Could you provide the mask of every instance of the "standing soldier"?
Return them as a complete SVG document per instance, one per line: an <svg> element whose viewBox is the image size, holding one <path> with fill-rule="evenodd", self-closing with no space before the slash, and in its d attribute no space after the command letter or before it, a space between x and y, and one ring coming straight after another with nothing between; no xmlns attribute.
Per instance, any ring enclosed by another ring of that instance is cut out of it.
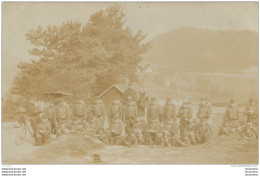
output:
<svg viewBox="0 0 260 176"><path fill-rule="evenodd" d="M47 103L44 109L44 117L50 121L51 121L52 118L53 120L54 114L54 105L52 101L48 103Z"/></svg>
<svg viewBox="0 0 260 176"><path fill-rule="evenodd" d="M167 100L164 107L163 108L162 116L161 121L163 122L164 130L168 130L169 132L172 131L173 126L176 125L177 125L176 110L176 106L172 103L171 98L167 98Z"/></svg>
<svg viewBox="0 0 260 176"><path fill-rule="evenodd" d="M244 114L247 116L247 123L249 124L248 126L252 125L251 126L252 131L255 133L255 134L258 139L258 107L256 103L255 102L254 98L250 98L249 100L249 104L246 106Z"/></svg>
<svg viewBox="0 0 260 176"><path fill-rule="evenodd" d="M35 100L31 100L31 101L28 102L27 100L26 105L26 113L27 111L29 118L30 116L30 122L33 132L33 136L36 142L37 138L36 134L37 132L37 127L40 121L39 114L39 110L35 105Z"/></svg>
<svg viewBox="0 0 260 176"><path fill-rule="evenodd" d="M73 106L73 120L75 121L83 119L86 117L86 112L87 114L86 110L86 106L85 102L81 100L77 100Z"/></svg>
<svg viewBox="0 0 260 176"><path fill-rule="evenodd" d="M37 138L36 143L36 145L42 145L48 142L49 140L50 135L51 131L51 126L47 118L43 118L40 120L40 124L39 122L36 133Z"/></svg>
<svg viewBox="0 0 260 176"><path fill-rule="evenodd" d="M159 130L160 128L160 109L155 97L152 97L151 102L149 105L147 115L148 124L150 129Z"/></svg>
<svg viewBox="0 0 260 176"><path fill-rule="evenodd" d="M65 134L66 133L67 119L66 108L66 104L67 103L63 102L59 104L57 108L57 116L59 124L59 130L58 128L59 133Z"/></svg>
<svg viewBox="0 0 260 176"><path fill-rule="evenodd" d="M179 109L177 118L178 116L180 119L180 130L181 136L186 129L187 129L188 125L190 119L192 119L192 111L191 107L190 107L188 102L183 102L182 106Z"/></svg>
<svg viewBox="0 0 260 176"><path fill-rule="evenodd" d="M121 135L122 133L123 128L122 113L122 106L119 100L115 97L110 106L109 107L109 114L108 118L110 133L111 137L113 137L115 135Z"/></svg>
<svg viewBox="0 0 260 176"><path fill-rule="evenodd" d="M51 125L51 133L55 135L57 135L57 127L58 125L57 112L58 101L56 101L58 100L54 101L53 108L53 117L52 115L50 120L49 118Z"/></svg>
<svg viewBox="0 0 260 176"><path fill-rule="evenodd" d="M130 81L128 87L124 92L123 96L126 102L127 100L128 99L126 98L131 97L131 98L134 102L135 98L136 100L137 94L134 88L133 87L132 83Z"/></svg>
<svg viewBox="0 0 260 176"><path fill-rule="evenodd" d="M227 108L225 114L224 121L229 123L229 126L231 131L231 135L235 133L238 127L239 123L239 112L236 104L234 99L232 99L231 98L230 103Z"/></svg>
<svg viewBox="0 0 260 176"><path fill-rule="evenodd" d="M123 110L123 120L126 126L126 132L129 133L131 128L130 127L135 125L136 119L138 115L138 111L136 103L133 101L131 97L128 97L127 100L126 104Z"/></svg>
<svg viewBox="0 0 260 176"><path fill-rule="evenodd" d="M199 118L199 123L197 131L198 131L198 133L197 137L200 142L206 142L208 140L209 136L210 133L211 135L211 112L212 114L211 105L205 100L207 99L202 98L201 101L197 115L198 120Z"/></svg>
<svg viewBox="0 0 260 176"><path fill-rule="evenodd" d="M72 118L71 123L71 125L70 125L72 129L72 131L78 132L83 129L83 124L82 124L86 116L86 105L84 101L80 100L76 100L75 104L71 107L73 107L73 114L71 114L70 109L72 108L67 108L68 117L71 117Z"/></svg>
<svg viewBox="0 0 260 176"><path fill-rule="evenodd" d="M104 124L106 116L105 108L102 100L99 99L99 97L96 97L94 100L92 107L92 124L94 121L95 127L94 127L95 129L94 131L95 133L100 131L104 129Z"/></svg>
<svg viewBox="0 0 260 176"><path fill-rule="evenodd" d="M256 121L256 119L258 116L257 108L254 98L250 98L249 100L249 104L246 106L244 114L247 116L247 122L251 122Z"/></svg>

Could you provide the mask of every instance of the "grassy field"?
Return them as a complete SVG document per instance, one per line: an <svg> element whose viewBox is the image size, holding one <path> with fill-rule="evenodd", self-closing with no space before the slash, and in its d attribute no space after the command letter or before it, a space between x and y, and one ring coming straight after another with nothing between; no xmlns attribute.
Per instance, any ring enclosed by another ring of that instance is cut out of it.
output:
<svg viewBox="0 0 260 176"><path fill-rule="evenodd" d="M214 135L211 142L200 145L196 145L187 147L166 147L160 148L152 146L147 146L129 147L123 146L105 145L95 139L82 134L68 135L55 140L48 144L41 146L33 146L32 144L26 143L20 146L15 146L15 136L18 132L18 128L15 128L15 122L4 122L2 125L2 163L5 164L92 164L92 159L94 154L98 153L105 164L254 164L258 163L258 141L253 137L251 138L241 139L237 136L223 136L219 137L217 134L218 128L221 124L223 115L215 114L213 118L214 125L213 128Z"/></svg>

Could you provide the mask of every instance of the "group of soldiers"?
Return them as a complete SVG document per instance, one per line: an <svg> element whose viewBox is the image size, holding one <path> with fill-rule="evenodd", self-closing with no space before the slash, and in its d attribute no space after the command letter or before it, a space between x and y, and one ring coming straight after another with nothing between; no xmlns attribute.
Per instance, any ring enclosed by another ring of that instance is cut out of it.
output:
<svg viewBox="0 0 260 176"><path fill-rule="evenodd" d="M127 96L124 102L115 97L108 106L105 106L102 100L98 97L94 98L91 105L87 107L84 101L79 100L74 103L51 101L45 103L44 108L40 109L36 107L34 101L30 101L29 109L23 110L23 114L19 120L20 124L27 128L33 137L35 145L41 145L49 141L62 135L71 134L83 134L95 137L104 143L109 144L133 146L140 145L165 146L184 146L204 143L210 140L212 135L212 110L211 103L205 99L201 99L196 117L193 117L193 109L190 102L184 101L179 108L169 97L163 106L159 105L155 97L152 97L147 106L145 115L141 115L138 109L135 99L129 96ZM247 122L240 121L238 111L233 98L228 105L222 125L219 130L219 135L230 135L236 133L242 136L249 136L254 133L258 135L258 107L252 98L244 113L247 117Z"/></svg>
<svg viewBox="0 0 260 176"><path fill-rule="evenodd" d="M126 103L122 107L122 114L120 109L121 105L116 99L110 107L110 114L109 114L111 134L115 144L138 145L174 146L184 146L206 142L211 137L211 112L212 114L211 105L204 99L202 99L196 119L192 117L193 111L192 113L191 103L187 102L183 102L182 106L178 109L171 99L172 98L167 98L164 106L162 108L157 102L155 97L151 98L147 110L146 116L138 116L138 111L135 102L128 96ZM120 129L124 129L124 132L120 133ZM121 134L125 132L125 136Z"/></svg>
<svg viewBox="0 0 260 176"><path fill-rule="evenodd" d="M87 107L84 101L79 100L74 103L70 103L53 101L45 102L44 108L40 109L35 106L35 101L30 101L30 104L22 110L22 115L18 122L26 128L27 128L33 137L35 145L41 145L48 142L52 139L65 134L78 133L94 136L98 138L105 143L123 145L148 145L171 146L180 146L198 143L205 142L210 135L208 130L210 126L211 107L206 100L202 99L198 114L198 119L192 119L192 109L189 102L184 102L178 110L177 107L170 98L167 99L164 107L160 107L155 97L151 98L145 115L141 116L138 110L136 103L133 98L128 96L124 102L120 102L119 98L115 98L108 107L105 107L103 101L97 97L93 101L91 106ZM197 127L201 127L199 131Z"/></svg>
<svg viewBox="0 0 260 176"><path fill-rule="evenodd" d="M219 135L238 135L241 137L250 137L255 136L258 140L258 102L253 98L249 98L249 102L245 108L243 115L246 116L246 120L242 120L240 114L239 109L234 99L231 99L229 105L228 105L224 116L222 125L219 129Z"/></svg>

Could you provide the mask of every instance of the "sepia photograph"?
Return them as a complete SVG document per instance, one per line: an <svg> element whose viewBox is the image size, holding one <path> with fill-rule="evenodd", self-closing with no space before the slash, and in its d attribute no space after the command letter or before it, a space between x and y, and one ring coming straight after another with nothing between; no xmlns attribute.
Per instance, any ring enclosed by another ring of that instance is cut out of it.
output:
<svg viewBox="0 0 260 176"><path fill-rule="evenodd" d="M245 164L258 165L259 120L259 39L258 28L259 6L258 2L234 2L2 2L1 91L1 155L2 165L99 165L126 165L234 165Z"/></svg>

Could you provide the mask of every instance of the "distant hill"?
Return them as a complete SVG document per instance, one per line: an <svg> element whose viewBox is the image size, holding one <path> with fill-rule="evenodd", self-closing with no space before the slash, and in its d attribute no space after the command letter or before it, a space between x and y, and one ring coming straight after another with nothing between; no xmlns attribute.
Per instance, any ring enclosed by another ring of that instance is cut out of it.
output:
<svg viewBox="0 0 260 176"><path fill-rule="evenodd" d="M253 66L258 66L258 33L251 31L238 31L232 30L218 31L214 31L206 29L202 29L191 27L182 27L157 36L151 41L152 47L144 57L147 62L153 64L161 64L170 66L171 70L182 71L215 71L234 72L241 71Z"/></svg>

